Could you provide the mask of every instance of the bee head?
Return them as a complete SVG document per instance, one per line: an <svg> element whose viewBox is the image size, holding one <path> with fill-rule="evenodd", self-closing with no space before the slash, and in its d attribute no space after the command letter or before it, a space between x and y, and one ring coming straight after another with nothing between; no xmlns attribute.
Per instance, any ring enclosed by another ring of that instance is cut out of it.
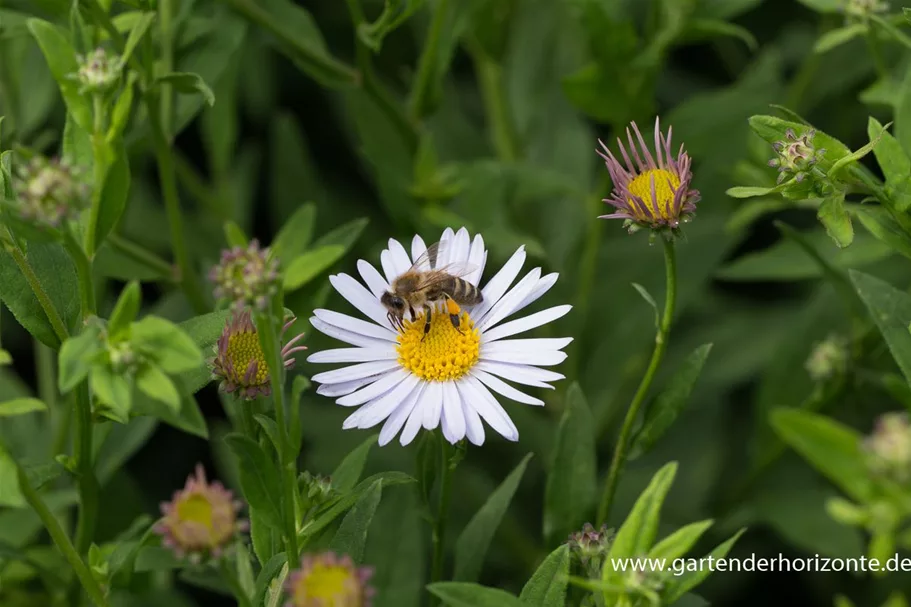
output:
<svg viewBox="0 0 911 607"><path fill-rule="evenodd" d="M382 304L387 308L388 312L387 316L392 324L398 327L401 327L406 305L405 301L400 297L390 292L384 292L380 299Z"/></svg>

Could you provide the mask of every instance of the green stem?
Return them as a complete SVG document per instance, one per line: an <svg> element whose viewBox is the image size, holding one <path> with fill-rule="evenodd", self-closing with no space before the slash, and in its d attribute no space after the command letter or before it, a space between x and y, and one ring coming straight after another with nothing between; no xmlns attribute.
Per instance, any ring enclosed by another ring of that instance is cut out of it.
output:
<svg viewBox="0 0 911 607"><path fill-rule="evenodd" d="M158 0L158 20L160 37L159 38L160 53L159 60L161 67L162 73L167 74L174 71L173 26L172 28L173 10L172 0ZM167 141L171 143L173 124L173 93L171 85L167 83L160 83L160 96L161 102L160 115L161 125Z"/></svg>
<svg viewBox="0 0 911 607"><path fill-rule="evenodd" d="M113 233L108 236L107 241L113 249L137 263L144 266L158 274L163 279L172 282L178 282L176 269L173 264L160 257L151 251L124 238Z"/></svg>
<svg viewBox="0 0 911 607"><path fill-rule="evenodd" d="M103 188L108 168L107 163L107 146L105 138L105 121L104 100L100 94L94 94L93 99L93 110L94 124L91 139L93 158L93 178L92 199L88 222L85 235L85 249L87 257L92 258L95 252L95 243L97 236L97 227L100 216Z"/></svg>
<svg viewBox="0 0 911 607"><path fill-rule="evenodd" d="M150 124L153 137L160 181L175 259L180 272L180 282L191 305L196 313L200 314L208 311L208 306L189 253L183 223L174 165L169 144L161 122L160 106L154 93L149 93L146 97Z"/></svg>
<svg viewBox="0 0 911 607"><path fill-rule="evenodd" d="M359 80L359 73L348 65L302 42L302 38L287 31L283 23L276 19L267 11L249 0L221 0L247 19L265 29L277 39L283 52L292 59L310 65L313 69L325 74L328 78L351 84L357 84Z"/></svg>
<svg viewBox="0 0 911 607"><path fill-rule="evenodd" d="M77 389L75 397L76 431L74 450L76 454L76 462L80 500L76 532L76 547L79 554L86 554L93 540L97 516L99 487L93 468L93 433L91 405L88 383L84 381Z"/></svg>
<svg viewBox="0 0 911 607"><path fill-rule="evenodd" d="M673 240L662 239L664 246L666 273L666 296L664 310L655 340L655 345L649 365L626 413L616 445L598 512L597 521L599 525L607 521L621 472L625 462L633 428L666 350L675 307L676 295L676 256Z"/></svg>
<svg viewBox="0 0 911 607"><path fill-rule="evenodd" d="M889 73L876 32L868 20L866 23L866 33L865 37L878 75L881 79L889 79Z"/></svg>
<svg viewBox="0 0 911 607"><path fill-rule="evenodd" d="M432 532L432 543L433 549L431 575L431 582L437 582L442 580L445 560L445 535L451 498L453 469L449 462L449 444L444 438L440 437L441 447L441 485L437 513Z"/></svg>
<svg viewBox="0 0 911 607"><path fill-rule="evenodd" d="M518 160L521 155L521 149L512 119L512 114L506 99L502 77L502 71L500 65L485 53L478 42L472 39L465 43L473 59L487 118L490 128L492 143L499 159L506 162L512 162Z"/></svg>
<svg viewBox="0 0 911 607"><path fill-rule="evenodd" d="M73 261L76 267L77 277L78 278L82 312L83 319L96 314L95 294L92 271L92 265L85 252L80 245L76 242L75 238L69 230L64 230L64 245Z"/></svg>
<svg viewBox="0 0 911 607"><path fill-rule="evenodd" d="M260 336L260 341L268 363L273 402L280 443L278 450L279 461L282 473L283 506L282 513L284 518L286 547L289 568L293 570L299 567L299 554L296 519L296 500L297 480L296 457L289 457L288 428L285 421L284 400L284 366L281 351L281 338L279 329L283 315L283 307L280 303L281 298L277 297L273 304L272 314L257 314L255 324Z"/></svg>
<svg viewBox="0 0 911 607"><path fill-rule="evenodd" d="M56 518L32 486L22 468L17 466L18 480L21 492L26 500L41 520L55 544L76 574L78 580L94 604L98 607L107 607L108 603L101 588L76 550Z"/></svg>
<svg viewBox="0 0 911 607"><path fill-rule="evenodd" d="M252 603L250 598L244 591L240 584L235 571L231 567L228 559L221 559L220 568L222 576L238 603L238 607L252 607Z"/></svg>
<svg viewBox="0 0 911 607"><path fill-rule="evenodd" d="M412 151L416 150L418 146L418 136L415 125L402 109L400 104L382 84L376 74L373 64L371 51L358 35L358 29L366 20L359 0L345 0L353 23L355 35L355 44L357 60L362 76L361 85L365 93L372 98L377 105L394 124Z"/></svg>
<svg viewBox="0 0 911 607"><path fill-rule="evenodd" d="M49 296L42 286L40 281L28 261L24 253L12 234L8 232L10 241L7 246L7 250L13 258L17 266L25 278L48 319L57 338L62 342L69 337L68 331Z"/></svg>
<svg viewBox="0 0 911 607"><path fill-rule="evenodd" d="M426 116L430 109L430 98L433 86L432 77L437 66L441 43L441 38L449 10L449 0L437 0L428 35L419 60L417 71L409 103L409 108L412 118L417 121Z"/></svg>

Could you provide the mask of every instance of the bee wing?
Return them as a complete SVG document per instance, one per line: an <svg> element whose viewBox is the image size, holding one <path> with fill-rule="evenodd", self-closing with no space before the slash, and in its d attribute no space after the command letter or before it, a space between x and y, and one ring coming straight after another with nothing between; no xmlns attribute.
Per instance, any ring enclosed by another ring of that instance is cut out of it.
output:
<svg viewBox="0 0 911 607"><path fill-rule="evenodd" d="M427 280L422 283L422 287L430 286L441 280L447 275L461 278L470 274L476 270L478 266L464 262L455 262L446 264L442 266L437 266L438 259L446 257L448 242L438 242L429 246L425 252L412 264L411 271L427 273ZM442 273L438 277L437 273Z"/></svg>

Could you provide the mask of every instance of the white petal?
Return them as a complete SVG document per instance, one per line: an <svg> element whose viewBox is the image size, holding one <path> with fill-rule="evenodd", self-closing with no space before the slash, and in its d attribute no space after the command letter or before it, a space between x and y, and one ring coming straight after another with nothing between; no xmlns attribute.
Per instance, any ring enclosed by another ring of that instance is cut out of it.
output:
<svg viewBox="0 0 911 607"><path fill-rule="evenodd" d="M330 371L320 373L313 376L310 380L323 384L341 383L359 379L367 378L394 370L399 367L398 361L377 361L351 365Z"/></svg>
<svg viewBox="0 0 911 607"><path fill-rule="evenodd" d="M463 389L467 388L469 395L468 402L493 429L508 440L514 441L518 440L518 431L512 421L487 388L471 375L466 375L459 384Z"/></svg>
<svg viewBox="0 0 911 607"><path fill-rule="evenodd" d="M507 384L500 379L483 371L474 368L471 374L478 379L488 387L503 396L512 400L522 403L531 405L542 406L545 404L542 400L528 395Z"/></svg>
<svg viewBox="0 0 911 607"><path fill-rule="evenodd" d="M411 391L406 399L401 404L387 419L381 431L378 442L379 446L384 446L390 442L402 429L409 416L415 407L420 390L416 388Z"/></svg>
<svg viewBox="0 0 911 607"><path fill-rule="evenodd" d="M553 388L544 382L556 381L566 378L561 374L527 365L514 364L486 361L479 361L474 368L485 371L492 374L514 382L535 387Z"/></svg>
<svg viewBox="0 0 911 607"><path fill-rule="evenodd" d="M482 331L493 327L512 313L521 301L525 299L538 283L540 279L541 269L535 268L527 274L494 305L484 317L479 320L476 324Z"/></svg>
<svg viewBox="0 0 911 607"><path fill-rule="evenodd" d="M390 416L415 389L421 380L416 376L410 375L407 379L383 396L370 402L359 409L345 421L349 429L353 423L359 428L364 429L374 427ZM342 429L347 429L344 424Z"/></svg>
<svg viewBox="0 0 911 607"><path fill-rule="evenodd" d="M513 282L524 264L526 257L524 246L518 249L501 269L494 276L485 286L482 290L484 301L472 311L472 316L476 322L483 317L492 306L497 303Z"/></svg>
<svg viewBox="0 0 911 607"><path fill-rule="evenodd" d="M482 352L481 360L486 361L501 362L515 364L523 364L543 366L553 366L561 363L568 357L565 352L549 350L542 351L510 351Z"/></svg>
<svg viewBox="0 0 911 607"><path fill-rule="evenodd" d="M388 249L384 249L380 255L381 265L387 281L390 285L399 274L396 270L396 267L391 253Z"/></svg>
<svg viewBox="0 0 911 607"><path fill-rule="evenodd" d="M455 235L452 243L449 263L456 263L463 264L467 263L469 256L470 244L470 240L467 228L461 227Z"/></svg>
<svg viewBox="0 0 911 607"><path fill-rule="evenodd" d="M434 268L440 268L450 263L450 257L452 241L454 237L454 234L451 228L446 228L441 236L439 241L440 245L437 253L437 257Z"/></svg>
<svg viewBox="0 0 911 607"><path fill-rule="evenodd" d="M352 277L346 274L339 274L329 278L332 285L345 299L366 316L374 321L382 327L392 328L387 318L387 311L378 298L374 296L362 285Z"/></svg>
<svg viewBox="0 0 911 607"><path fill-rule="evenodd" d="M315 317L309 319L312 326L324 334L349 344L367 348L384 348L388 347L389 342L364 336L360 334L338 328L327 323Z"/></svg>
<svg viewBox="0 0 911 607"><path fill-rule="evenodd" d="M386 375L377 381L353 393L338 399L336 403L342 406L356 406L365 403L382 395L397 386L410 376L410 372L404 369L400 369Z"/></svg>
<svg viewBox="0 0 911 607"><path fill-rule="evenodd" d="M358 260L357 267L360 275L374 296L378 298L385 292L389 290L390 285L376 269L373 265L364 260Z"/></svg>
<svg viewBox="0 0 911 607"><path fill-rule="evenodd" d="M530 294L523 299L513 310L510 314L514 314L537 300L550 290L557 280L560 274L556 273L552 273L542 277Z"/></svg>
<svg viewBox="0 0 911 607"><path fill-rule="evenodd" d="M442 385L438 382L429 382L422 397L421 405L424 411L423 422L423 427L428 430L432 430L439 425L442 409Z"/></svg>
<svg viewBox="0 0 911 607"><path fill-rule="evenodd" d="M324 384L319 386L316 391L319 394L327 397L334 398L349 394L362 387L375 381L378 377L369 377L341 383L331 384Z"/></svg>
<svg viewBox="0 0 911 607"><path fill-rule="evenodd" d="M413 441L422 426L423 418L422 399L428 383L423 381L413 392L415 402L404 429L400 437L400 444L405 447Z"/></svg>
<svg viewBox="0 0 911 607"><path fill-rule="evenodd" d="M398 354L393 346L382 348L378 347L372 348L367 347L361 348L343 348L326 350L314 353L307 358L307 362L314 363L334 363L367 362L385 360L397 360Z"/></svg>
<svg viewBox="0 0 911 607"><path fill-rule="evenodd" d="M376 325L344 314L329 310L321 309L316 309L313 314L319 319L329 324L341 329L377 339L393 342L397 342L397 334L391 329Z"/></svg>
<svg viewBox="0 0 911 607"><path fill-rule="evenodd" d="M567 338L533 338L513 339L503 340L485 344L481 350L481 355L482 359L486 354L498 354L516 352L524 353L529 352L554 351L561 350L574 340L568 336Z"/></svg>
<svg viewBox="0 0 911 607"><path fill-rule="evenodd" d="M563 305L550 308L519 319L513 320L499 325L485 332L481 336L482 343L491 342L536 328L560 318L567 314L572 309L572 305Z"/></svg>
<svg viewBox="0 0 911 607"><path fill-rule="evenodd" d="M469 282L477 286L483 274L484 266L486 259L486 252L484 248L484 243L482 235L478 234L474 238L469 252L468 263L477 268L469 276L465 277Z"/></svg>
<svg viewBox="0 0 911 607"><path fill-rule="evenodd" d="M466 425L461 403L461 399L457 387L453 382L448 382L442 385L442 428L444 436L452 445L465 438L466 429Z"/></svg>
<svg viewBox="0 0 911 607"><path fill-rule="evenodd" d="M469 404L466 398L467 391L459 381L456 385L461 397L461 404L466 423L466 436L471 443L478 446L483 445L485 438L485 434L482 422L480 417L476 410Z"/></svg>
<svg viewBox="0 0 911 607"><path fill-rule="evenodd" d="M412 262L409 257L402 244L398 241L394 239L389 239L388 245L394 266L397 272L396 276L403 274L411 268Z"/></svg>
<svg viewBox="0 0 911 607"><path fill-rule="evenodd" d="M413 238L411 250L412 259L412 263L417 262L420 257L426 252L427 248L425 242L417 233ZM432 269L428 266L422 266L421 269L426 270Z"/></svg>

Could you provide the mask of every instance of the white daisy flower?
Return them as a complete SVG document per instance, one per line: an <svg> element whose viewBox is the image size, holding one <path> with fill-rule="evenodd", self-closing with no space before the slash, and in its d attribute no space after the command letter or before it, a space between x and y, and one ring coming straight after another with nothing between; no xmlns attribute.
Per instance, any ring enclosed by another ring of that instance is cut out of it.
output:
<svg viewBox="0 0 911 607"><path fill-rule="evenodd" d="M368 262L359 259L357 267L366 287L348 274L330 276L331 285L371 322L329 310L315 310L311 323L318 331L354 346L317 352L308 357L308 363L355 363L315 375L312 379L321 384L316 392L336 399L336 404L358 409L344 421L343 429L370 428L384 422L378 444L385 445L401 432L400 443L407 446L422 427L431 430L441 425L444 437L453 444L467 437L474 445L483 445L485 434L481 419L508 440L518 441L518 430L493 393L524 404L543 406L544 402L523 392L503 380L531 387L546 387L565 376L540 367L556 366L568 356L562 350L573 338L505 339L551 322L567 314L572 306L560 305L504 323L507 317L521 311L544 294L557 282L557 273L542 276L540 267L533 269L512 287L526 259L524 247L519 248L494 277L481 289L483 300L472 308L462 308L458 328L441 306L431 315L430 328L425 337L425 318L421 310L414 319L408 313L399 331L380 299L395 279L426 258L427 247L419 235L411 243L411 255L393 238L380 257L383 274ZM463 279L478 287L488 255L480 234L471 239L465 227L455 233L449 228L442 234L433 269L464 267Z"/></svg>

